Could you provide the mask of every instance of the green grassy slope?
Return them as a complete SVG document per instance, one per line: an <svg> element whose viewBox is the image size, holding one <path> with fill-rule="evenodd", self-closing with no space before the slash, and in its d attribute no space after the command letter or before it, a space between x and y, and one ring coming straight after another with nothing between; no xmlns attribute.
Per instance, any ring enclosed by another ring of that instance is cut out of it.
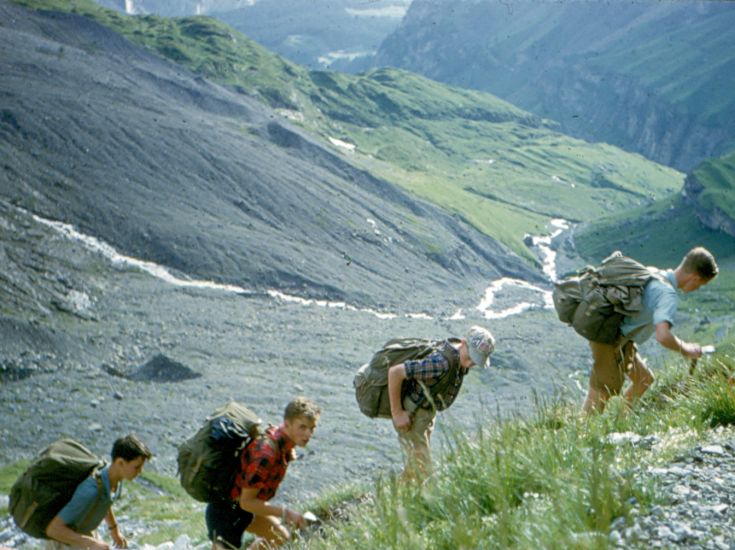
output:
<svg viewBox="0 0 735 550"><path fill-rule="evenodd" d="M681 187L682 174L609 146L578 141L554 132L551 125L489 94L448 87L407 72L383 69L356 76L336 73L310 72L273 54L222 23L209 18L196 17L167 19L151 16L131 17L98 7L90 0L15 0L21 4L36 8L70 11L93 18L134 41L210 79L257 96L328 143L345 143L356 146L352 152L334 144L335 149L349 156L351 162L463 216L482 231L498 239L521 255L533 261L523 242L524 233L541 232L550 217L590 220L612 211L648 203Z"/></svg>
<svg viewBox="0 0 735 550"><path fill-rule="evenodd" d="M706 210L717 208L726 214L730 219L735 220L735 153L716 159L711 159L700 164L693 172L694 177L704 186L704 190L698 194L697 201L700 207Z"/></svg>

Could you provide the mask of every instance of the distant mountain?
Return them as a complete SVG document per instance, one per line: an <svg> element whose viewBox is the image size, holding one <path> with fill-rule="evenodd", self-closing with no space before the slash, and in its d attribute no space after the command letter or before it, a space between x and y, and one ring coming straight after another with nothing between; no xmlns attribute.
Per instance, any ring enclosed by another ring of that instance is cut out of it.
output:
<svg viewBox="0 0 735 550"><path fill-rule="evenodd" d="M455 2L414 0L400 27L384 41L376 58L376 65L404 68L450 84L488 91L540 116L559 121L561 130L585 139L610 143L679 169L690 170L705 158L719 156L735 148L735 45L735 2L699 1L661 2L657 0L617 1L470 0Z"/></svg>
<svg viewBox="0 0 735 550"><path fill-rule="evenodd" d="M173 16L210 15L226 23L271 50L297 63L313 69L327 68L355 72L368 68L381 43L399 24L412 0L158 0L95 0L101 5L129 13Z"/></svg>
<svg viewBox="0 0 735 550"><path fill-rule="evenodd" d="M50 11L35 12L1 0L0 19L15 24L0 26L0 91L4 99L0 108L0 198L43 216L68 222L132 255L161 263L195 276L232 283L262 291L271 287L296 294L369 304L430 304L437 291L479 292L489 279L510 275L532 280L539 277L526 264L495 240L455 217L346 162L338 152L314 139L256 100L212 83L133 44L87 17Z"/></svg>

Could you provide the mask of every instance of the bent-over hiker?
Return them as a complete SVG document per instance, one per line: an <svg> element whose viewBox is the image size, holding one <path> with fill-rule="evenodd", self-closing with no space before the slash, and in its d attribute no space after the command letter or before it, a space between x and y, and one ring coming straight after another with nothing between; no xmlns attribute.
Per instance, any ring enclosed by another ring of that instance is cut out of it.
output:
<svg viewBox="0 0 735 550"><path fill-rule="evenodd" d="M689 251L675 269L663 272L666 282L657 278L651 278L644 288L642 308L638 314L624 317L620 330L622 334L615 344L607 344L590 341L593 363L588 392L583 408L585 414L603 410L609 398L620 393L626 376L632 381L624 395L629 404L644 394L654 381L654 377L637 351L637 344L641 344L654 335L659 344L690 359L700 358L702 351L699 344L685 342L671 332L679 299L678 291L685 293L693 292L709 282L718 275L718 267L712 254L704 248L696 247Z"/></svg>
<svg viewBox="0 0 735 550"><path fill-rule="evenodd" d="M478 365L484 368L496 344L491 333L482 327L472 326L464 339L452 338L438 343L437 350L420 359L404 361L388 368L388 391L392 421L399 437L405 460L404 477L409 479L428 475L431 470L430 438L434 428L436 413L449 407L457 396L465 376L471 367Z"/></svg>
<svg viewBox="0 0 735 550"><path fill-rule="evenodd" d="M268 502L274 496L285 475L296 446L305 447L313 434L321 413L319 407L312 401L304 397L297 397L286 406L282 423L277 427L271 426L262 437L256 438L243 449L240 458L240 470L237 474L230 492L224 501L208 503L205 514L209 538L213 543L213 550L240 549L244 530L256 535L256 540L249 546L249 550L255 550L278 547L290 539L290 534L285 525L290 524L300 528L306 526L306 520L298 511L282 506L275 506Z"/></svg>
<svg viewBox="0 0 735 550"><path fill-rule="evenodd" d="M142 472L145 461L150 459L152 455L148 448L133 434L115 440L111 453L111 464L88 478L78 485L71 499L51 521L46 529L46 534L50 539L47 543L48 550L59 550L67 546L89 550L108 550L111 546L98 537L95 531L104 519L115 546L119 548L127 548L127 540L121 532L111 505L121 496L122 480L132 481Z"/></svg>

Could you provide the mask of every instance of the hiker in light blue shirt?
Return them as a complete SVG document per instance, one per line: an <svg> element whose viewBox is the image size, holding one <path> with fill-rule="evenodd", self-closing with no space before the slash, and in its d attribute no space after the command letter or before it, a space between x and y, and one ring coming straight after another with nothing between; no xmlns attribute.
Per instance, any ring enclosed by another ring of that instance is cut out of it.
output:
<svg viewBox="0 0 735 550"><path fill-rule="evenodd" d="M134 435L129 435L114 441L111 455L112 461L110 465L86 479L78 485L71 499L52 520L46 529L46 534L49 538L47 550L57 550L66 547L82 548L86 550L109 550L111 546L96 536L95 531L104 518L116 548L127 548L127 540L120 532L111 504L119 498L122 488L122 480L133 480L143 469L144 464L152 455L146 446Z"/></svg>
<svg viewBox="0 0 735 550"><path fill-rule="evenodd" d="M647 283L643 295L643 308L637 315L625 317L621 326L622 337L614 344L590 342L593 359L593 365L588 392L583 408L585 414L602 411L610 397L620 393L626 376L632 381L624 395L629 405L642 396L653 383L654 377L639 354L636 345L644 342L654 335L660 345L691 359L700 358L702 351L699 344L685 342L674 335L672 330L680 292L687 293L695 291L715 278L718 273L718 268L712 253L701 247L696 247L688 252L676 269L664 272L662 279L654 278Z"/></svg>

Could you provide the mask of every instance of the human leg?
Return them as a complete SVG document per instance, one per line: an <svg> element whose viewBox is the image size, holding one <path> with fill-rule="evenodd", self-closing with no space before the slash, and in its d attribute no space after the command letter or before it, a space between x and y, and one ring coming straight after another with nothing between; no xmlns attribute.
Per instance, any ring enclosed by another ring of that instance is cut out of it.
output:
<svg viewBox="0 0 735 550"><path fill-rule="evenodd" d="M411 425L408 431L399 433L399 439L404 455L405 465L403 475L403 479L421 479L430 475L432 468L431 462L430 439L435 423L436 411L418 408L411 415Z"/></svg>
<svg viewBox="0 0 735 550"><path fill-rule="evenodd" d="M217 502L208 504L205 510L205 519L209 538L212 542L212 550L235 550L240 548L242 541L242 535L246 528L250 525L253 520L253 515L247 511L243 510L234 502Z"/></svg>
<svg viewBox="0 0 735 550"><path fill-rule="evenodd" d="M594 342L589 342L592 354L593 364L589 384L588 392L582 410L586 416L594 412L603 412L608 399L612 396L619 394L623 384L625 370L621 347L619 344L605 344Z"/></svg>
<svg viewBox="0 0 735 550"><path fill-rule="evenodd" d="M640 355L636 352L634 347L634 351L631 370L628 375L632 383L625 393L625 397L630 406L634 401L640 398L654 382L655 378L652 372L647 367L645 362Z"/></svg>
<svg viewBox="0 0 735 550"><path fill-rule="evenodd" d="M257 538L248 548L248 550L265 550L279 547L290 539L290 533L280 521L277 517L268 515L269 516L255 516L251 524L248 526L247 531L254 534Z"/></svg>

